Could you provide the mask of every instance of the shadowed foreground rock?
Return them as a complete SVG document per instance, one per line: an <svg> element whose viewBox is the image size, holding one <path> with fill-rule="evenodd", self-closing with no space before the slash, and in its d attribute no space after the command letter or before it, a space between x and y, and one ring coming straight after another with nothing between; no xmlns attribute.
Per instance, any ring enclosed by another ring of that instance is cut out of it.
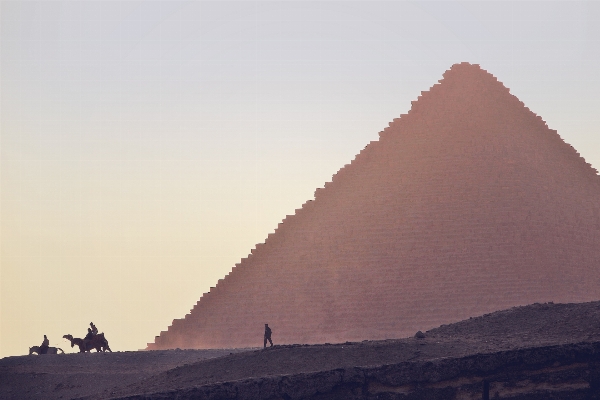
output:
<svg viewBox="0 0 600 400"><path fill-rule="evenodd" d="M216 384L158 393L124 397L124 399L229 399L233 400L252 399L361 399L487 399L492 398L515 399L600 399L600 342L594 342L532 348L455 358L451 358L428 361L406 362L386 366L342 368L334 370L285 376L268 377Z"/></svg>

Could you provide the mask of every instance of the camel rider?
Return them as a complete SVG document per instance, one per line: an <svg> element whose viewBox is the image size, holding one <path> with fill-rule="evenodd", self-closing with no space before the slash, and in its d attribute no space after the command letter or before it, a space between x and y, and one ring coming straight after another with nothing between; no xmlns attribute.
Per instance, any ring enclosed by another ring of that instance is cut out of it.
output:
<svg viewBox="0 0 600 400"><path fill-rule="evenodd" d="M49 346L49 341L46 335L44 335L44 339L40 347L39 348L40 351L39 354L46 354L48 350Z"/></svg>
<svg viewBox="0 0 600 400"><path fill-rule="evenodd" d="M92 323L94 322L90 322L91 331L93 335L97 335L98 334L98 330L94 324Z"/></svg>
<svg viewBox="0 0 600 400"><path fill-rule="evenodd" d="M89 340L93 338L94 336L94 335L91 328L88 328L88 332L84 339L85 340Z"/></svg>

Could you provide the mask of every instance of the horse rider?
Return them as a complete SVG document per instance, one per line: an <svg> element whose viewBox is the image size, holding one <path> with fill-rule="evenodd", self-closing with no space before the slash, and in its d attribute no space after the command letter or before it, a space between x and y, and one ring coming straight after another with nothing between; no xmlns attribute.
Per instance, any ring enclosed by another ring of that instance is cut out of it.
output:
<svg viewBox="0 0 600 400"><path fill-rule="evenodd" d="M46 354L48 350L49 346L49 341L46 335L44 335L44 339L40 347L39 348L39 354Z"/></svg>

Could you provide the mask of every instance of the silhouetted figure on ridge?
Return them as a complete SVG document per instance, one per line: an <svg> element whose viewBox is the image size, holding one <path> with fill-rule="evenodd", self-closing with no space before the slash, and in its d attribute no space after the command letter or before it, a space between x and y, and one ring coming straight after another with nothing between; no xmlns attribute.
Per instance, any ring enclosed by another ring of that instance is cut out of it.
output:
<svg viewBox="0 0 600 400"><path fill-rule="evenodd" d="M273 341L272 343L271 336L272 332L268 325L269 324L265 324L264 343L264 348L266 348L267 340L268 342L269 340L271 348L273 345Z"/></svg>
<svg viewBox="0 0 600 400"><path fill-rule="evenodd" d="M94 335L91 328L88 328L88 332L84 338L84 340L91 340L94 336Z"/></svg>
<svg viewBox="0 0 600 400"><path fill-rule="evenodd" d="M46 335L44 335L44 339L40 347L39 348L40 351L39 354L46 354L48 350L49 346L49 341Z"/></svg>
<svg viewBox="0 0 600 400"><path fill-rule="evenodd" d="M92 323L94 322L90 322L90 325L91 331L93 335L97 335L98 334L98 330L94 324Z"/></svg>

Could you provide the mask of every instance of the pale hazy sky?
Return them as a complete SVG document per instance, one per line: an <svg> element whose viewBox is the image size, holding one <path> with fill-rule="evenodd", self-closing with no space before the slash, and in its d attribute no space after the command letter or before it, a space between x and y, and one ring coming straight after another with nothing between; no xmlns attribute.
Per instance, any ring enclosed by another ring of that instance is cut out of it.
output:
<svg viewBox="0 0 600 400"><path fill-rule="evenodd" d="M114 351L142 349L176 318L182 318L202 295L276 228L286 214L292 214L378 134L391 120L408 111L412 100L439 80L452 64L464 61L481 64L600 170L600 2L192 2L0 1L1 186L0 357L24 354L47 334L51 344L69 350L61 335L84 336L91 320L105 333Z"/></svg>

